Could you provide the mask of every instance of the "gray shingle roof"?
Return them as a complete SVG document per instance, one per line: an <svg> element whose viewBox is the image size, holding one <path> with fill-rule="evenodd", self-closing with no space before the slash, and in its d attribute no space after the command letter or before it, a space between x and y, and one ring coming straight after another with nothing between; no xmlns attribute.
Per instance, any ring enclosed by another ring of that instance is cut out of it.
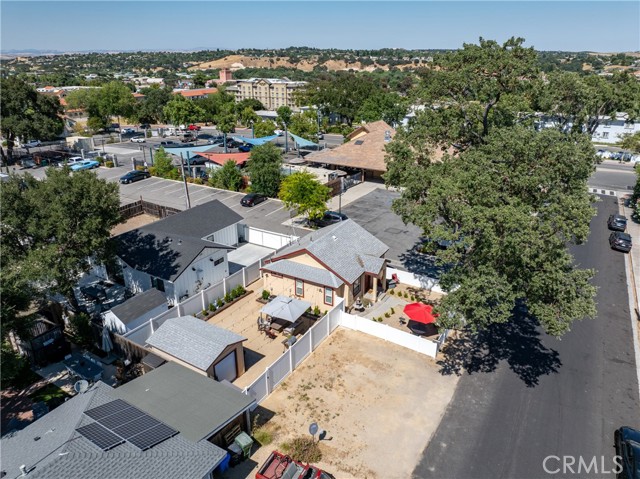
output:
<svg viewBox="0 0 640 479"><path fill-rule="evenodd" d="M147 339L148 344L174 357L203 370L207 370L211 365L228 346L247 339L229 330L224 329L191 316L183 316L176 318L170 318Z"/></svg>
<svg viewBox="0 0 640 479"><path fill-rule="evenodd" d="M111 310L125 325L161 305L167 303L166 295L155 288L152 288L129 299L123 303L112 308Z"/></svg>
<svg viewBox="0 0 640 479"><path fill-rule="evenodd" d="M7 472L6 479L21 477L19 467L24 464L29 472L28 477L42 479L60 478L71 479L173 479L177 477L203 478L222 461L227 452L207 441L193 442L178 434L144 452L127 442L105 452L75 431L77 427L93 422L83 412L94 407L104 404L114 399L114 390L103 382L99 382L83 394L77 395L21 431L3 437L1 446L2 471ZM156 418L165 421L162 417Z"/></svg>
<svg viewBox="0 0 640 479"><path fill-rule="evenodd" d="M234 418L255 404L255 400L249 396L204 376L174 362L169 362L156 369L118 388L113 394L118 397L158 418L181 433L187 439L196 442L209 437L220 429L230 418Z"/></svg>
<svg viewBox="0 0 640 479"><path fill-rule="evenodd" d="M272 272L300 279L317 284L334 288L340 287L344 282L333 273L325 269L302 264L289 260L284 259L267 264L263 268L263 270Z"/></svg>
<svg viewBox="0 0 640 479"><path fill-rule="evenodd" d="M300 252L307 251L325 265L338 276L351 284L365 272L378 274L385 261L380 258L389 250L388 246L369 233L352 220L346 220L302 237L295 243L283 249L273 258L273 262L283 257Z"/></svg>
<svg viewBox="0 0 640 479"><path fill-rule="evenodd" d="M171 215L163 219L145 226L122 234L115 237L117 251L117 255L130 266L138 270L162 279L173 281L188 267L204 248L235 249L232 247L201 239L242 220L241 216L216 199L185 211Z"/></svg>

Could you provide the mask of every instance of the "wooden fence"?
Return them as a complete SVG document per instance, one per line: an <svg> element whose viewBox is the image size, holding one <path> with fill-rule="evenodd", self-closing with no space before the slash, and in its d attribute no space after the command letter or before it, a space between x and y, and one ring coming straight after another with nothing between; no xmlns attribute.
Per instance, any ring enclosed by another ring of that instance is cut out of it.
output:
<svg viewBox="0 0 640 479"><path fill-rule="evenodd" d="M182 211L178 209L149 202L143 200L139 200L120 207L120 214L125 220L145 213L159 218L163 218Z"/></svg>

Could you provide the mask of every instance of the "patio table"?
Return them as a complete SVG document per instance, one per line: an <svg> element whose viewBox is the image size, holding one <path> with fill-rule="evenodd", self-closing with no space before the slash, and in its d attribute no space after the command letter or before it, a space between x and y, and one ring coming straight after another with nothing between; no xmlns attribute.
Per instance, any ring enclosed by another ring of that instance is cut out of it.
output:
<svg viewBox="0 0 640 479"><path fill-rule="evenodd" d="M66 359L62 362L71 373L83 379L90 381L96 381L101 378L103 370L101 366L95 363L79 353L72 353L69 358L64 358Z"/></svg>

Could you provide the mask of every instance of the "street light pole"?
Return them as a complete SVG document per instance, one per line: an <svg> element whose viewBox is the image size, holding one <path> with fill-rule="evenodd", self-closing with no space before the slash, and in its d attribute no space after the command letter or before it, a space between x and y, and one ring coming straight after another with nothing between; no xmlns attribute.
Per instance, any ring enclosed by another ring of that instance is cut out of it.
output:
<svg viewBox="0 0 640 479"><path fill-rule="evenodd" d="M285 154L288 153L288 135L287 124L283 122L285 130Z"/></svg>

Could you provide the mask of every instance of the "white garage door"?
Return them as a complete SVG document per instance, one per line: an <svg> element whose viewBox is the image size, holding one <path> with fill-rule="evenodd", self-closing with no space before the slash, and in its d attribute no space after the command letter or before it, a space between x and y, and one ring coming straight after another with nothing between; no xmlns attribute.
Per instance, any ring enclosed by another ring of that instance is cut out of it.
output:
<svg viewBox="0 0 640 479"><path fill-rule="evenodd" d="M214 366L214 370L215 376L219 382L225 379L231 382L237 378L237 371L235 351L232 351L218 363Z"/></svg>

